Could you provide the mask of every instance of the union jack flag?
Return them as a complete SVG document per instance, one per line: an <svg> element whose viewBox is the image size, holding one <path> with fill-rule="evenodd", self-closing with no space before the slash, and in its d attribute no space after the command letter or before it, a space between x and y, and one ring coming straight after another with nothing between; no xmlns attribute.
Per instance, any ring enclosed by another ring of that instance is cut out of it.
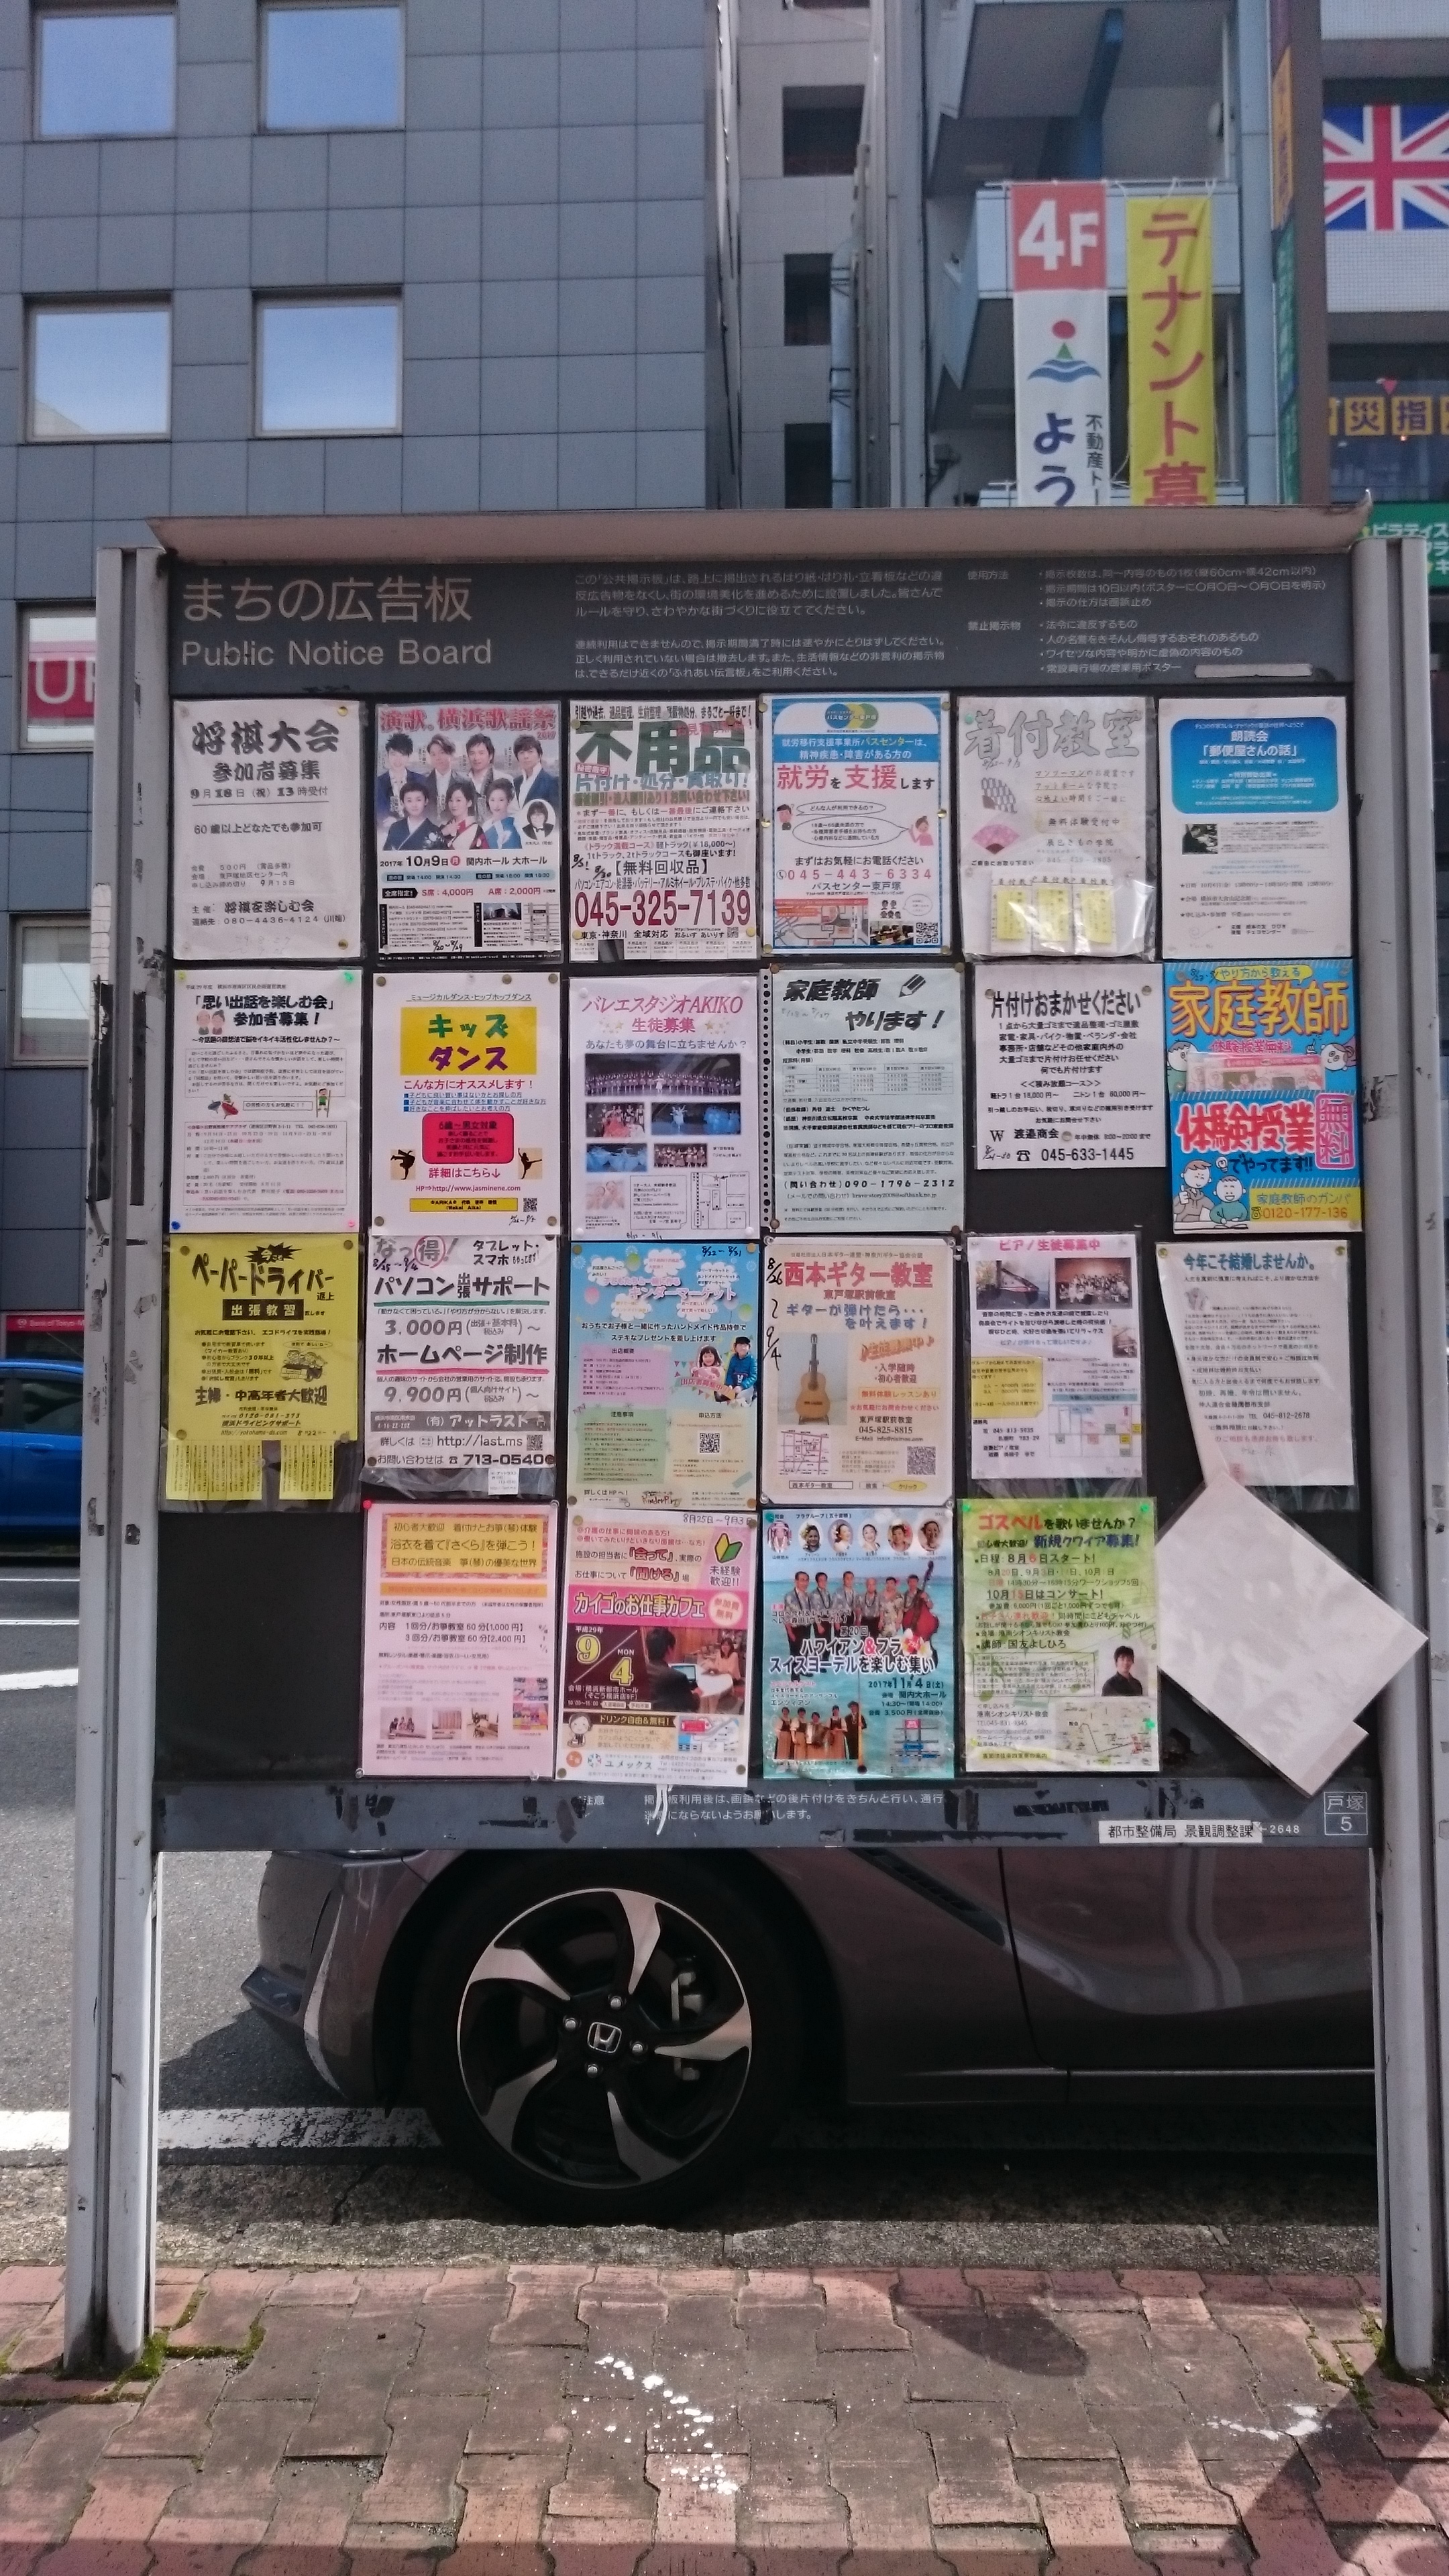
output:
<svg viewBox="0 0 1449 2576"><path fill-rule="evenodd" d="M1325 221L1328 230L1379 232L1449 228L1449 106L1361 105L1333 107L1324 115Z"/></svg>

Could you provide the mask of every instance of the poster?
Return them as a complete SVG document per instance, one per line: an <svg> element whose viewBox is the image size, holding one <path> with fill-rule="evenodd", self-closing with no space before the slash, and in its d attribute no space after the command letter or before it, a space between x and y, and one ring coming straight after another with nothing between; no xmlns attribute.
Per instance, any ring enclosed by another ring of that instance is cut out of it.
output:
<svg viewBox="0 0 1449 2576"><path fill-rule="evenodd" d="M361 946L361 710L355 702L254 699L173 703L173 955L178 959L320 959L357 956Z"/></svg>
<svg viewBox="0 0 1449 2576"><path fill-rule="evenodd" d="M945 1231L964 1222L965 1102L963 1064L963 980L957 966L879 966L873 959L865 970L824 972L778 967L765 980L772 1113L771 1166L773 1217L784 1227Z"/></svg>
<svg viewBox="0 0 1449 2576"><path fill-rule="evenodd" d="M1352 948L1350 839L1343 699L1333 697L1162 700L1158 713L1163 897L1163 954L1170 958L1255 958L1286 955L1348 956Z"/></svg>
<svg viewBox="0 0 1449 2576"><path fill-rule="evenodd" d="M754 977L692 976L641 979L574 979L570 996L572 1227L582 1237L702 1240L757 1235L760 1227L760 1094L758 996Z"/></svg>
<svg viewBox="0 0 1449 2576"><path fill-rule="evenodd" d="M957 763L962 942L966 955L992 958L1144 956L1152 949L1154 898L1148 855L1147 710L1142 697L1048 698L995 696L957 701Z"/></svg>
<svg viewBox="0 0 1449 2576"><path fill-rule="evenodd" d="M757 711L753 697L720 701L573 701L570 723L570 954L574 962L749 958L757 949Z"/></svg>
<svg viewBox="0 0 1449 2576"><path fill-rule="evenodd" d="M1342 1239L1328 1242L1157 1244L1162 1293L1204 1477L1224 1470L1240 1484L1270 1490L1328 1489L1335 1506L1348 1507L1355 1483L1351 1393L1349 1249Z"/></svg>
<svg viewBox="0 0 1449 2576"><path fill-rule="evenodd" d="M762 1738L766 1777L950 1778L955 1770L955 1649L953 1537L949 1508L886 1523L869 1509L832 1507L824 1513L767 1512L764 1517L764 1608Z"/></svg>
<svg viewBox="0 0 1449 2576"><path fill-rule="evenodd" d="M1073 1233L970 1237L967 1247L970 1358L971 1474L975 1481L1019 1489L1047 1481L1067 1486L1132 1482L1142 1477L1143 1387L1137 1239L1132 1233Z"/></svg>
<svg viewBox="0 0 1449 2576"><path fill-rule="evenodd" d="M764 1259L764 1361L762 1491L774 1503L841 1495L861 1502L944 1501L952 1491L954 1253L946 1242L907 1237L878 1241L778 1236L766 1245Z"/></svg>
<svg viewBox="0 0 1449 2576"><path fill-rule="evenodd" d="M365 1480L432 1491L547 1498L554 1490L557 1329L557 1247L545 1236L521 1234L501 1237L460 1234L374 1236L370 1239L363 1436Z"/></svg>
<svg viewBox="0 0 1449 2576"><path fill-rule="evenodd" d="M418 1219L463 1218L490 1232L546 1232L560 1223L561 1189L559 979L556 973L480 974L442 979L388 972L374 978L373 1028L372 1223L377 1231L407 1233Z"/></svg>
<svg viewBox="0 0 1449 2576"><path fill-rule="evenodd" d="M945 797L949 698L933 696L865 699L774 697L767 702L766 940L776 950L900 949L938 951L948 944L949 811Z"/></svg>
<svg viewBox="0 0 1449 2576"><path fill-rule="evenodd" d="M374 825L377 851L378 947L382 954L469 957L492 953L553 954L560 946L562 811L560 759L561 709L557 700L419 704L381 703L375 709Z"/></svg>
<svg viewBox="0 0 1449 2576"><path fill-rule="evenodd" d="M299 1233L284 1241L253 1242L247 1236L187 1233L168 1242L168 1351L165 1494L169 1502L328 1502L335 1492L335 1444L357 1438L358 1322L358 1255L356 1237Z"/></svg>
<svg viewBox="0 0 1449 2576"><path fill-rule="evenodd" d="M1207 193L1158 197L1133 195L1126 198L1130 499L1134 506L1212 506L1216 501L1213 200Z"/></svg>
<svg viewBox="0 0 1449 2576"><path fill-rule="evenodd" d="M552 1756L553 1557L556 1514L552 1509L439 1508L378 1502L367 1508L361 1774L547 1778Z"/></svg>
<svg viewBox="0 0 1449 2576"><path fill-rule="evenodd" d="M1155 1506L1150 1498L1005 1502L972 1499L961 1504L965 1771L1154 1772L1159 1767L1154 1549Z"/></svg>
<svg viewBox="0 0 1449 2576"><path fill-rule="evenodd" d="M174 976L170 1230L194 1227L241 1232L266 1224L344 1233L356 1231L360 1214L361 974L356 971L290 968L264 970L181 969Z"/></svg>
<svg viewBox="0 0 1449 2576"><path fill-rule="evenodd" d="M1111 496L1108 445L1110 355L1107 294L1073 284L1013 294L1016 486L1020 506L1064 508L1107 504Z"/></svg>
<svg viewBox="0 0 1449 2576"><path fill-rule="evenodd" d="M563 1780L613 1779L689 1785L733 1784L747 1775L756 1530L754 1517L735 1513L579 1512L569 1513L557 1770Z"/></svg>
<svg viewBox="0 0 1449 2576"><path fill-rule="evenodd" d="M1131 968L1067 961L1058 966L993 964L975 970L976 1155L979 1168L992 1170L1103 1167L1154 1168L1167 1160L1161 1077L1155 1058L1162 1041L1162 968L1155 966Z"/></svg>
<svg viewBox="0 0 1449 2576"><path fill-rule="evenodd" d="M620 1241L572 1247L567 1499L596 1508L752 1507L758 1494L759 1247L745 1243L640 1246Z"/></svg>
<svg viewBox="0 0 1449 2576"><path fill-rule="evenodd" d="M1249 963L1175 962L1165 966L1168 1116L1170 1120L1173 1230L1178 1235L1226 1231L1316 1232L1358 1230L1361 1214L1358 1111L1358 1058L1353 967L1347 960L1319 959Z"/></svg>

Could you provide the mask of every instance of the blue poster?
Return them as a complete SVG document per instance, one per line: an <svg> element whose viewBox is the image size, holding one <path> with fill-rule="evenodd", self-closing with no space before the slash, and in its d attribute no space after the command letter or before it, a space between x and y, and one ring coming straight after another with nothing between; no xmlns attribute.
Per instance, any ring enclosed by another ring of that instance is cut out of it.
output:
<svg viewBox="0 0 1449 2576"><path fill-rule="evenodd" d="M637 1509L715 1509L754 1505L758 1485L759 1248L745 1243L651 1245L621 1241L575 1243L570 1259L568 1494L570 1502Z"/></svg>
<svg viewBox="0 0 1449 2576"><path fill-rule="evenodd" d="M955 1769L955 1603L952 1507L828 1507L768 1511L764 1516L764 1624L762 1730L766 1777L949 1778Z"/></svg>
<svg viewBox="0 0 1449 2576"><path fill-rule="evenodd" d="M1346 959L1322 959L1264 962L1168 962L1164 968L1173 1233L1356 1232L1361 1222L1357 1039L1353 967Z"/></svg>

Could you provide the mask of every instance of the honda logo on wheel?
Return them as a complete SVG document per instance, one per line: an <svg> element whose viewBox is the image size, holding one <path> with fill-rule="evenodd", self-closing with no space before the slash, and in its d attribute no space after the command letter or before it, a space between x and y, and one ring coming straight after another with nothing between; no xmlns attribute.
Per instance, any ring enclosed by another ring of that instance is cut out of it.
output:
<svg viewBox="0 0 1449 2576"><path fill-rule="evenodd" d="M611 2056L618 2051L622 2040L622 2030L617 2024L597 2019L590 2025L588 2036L588 2047L594 2053L601 2056Z"/></svg>

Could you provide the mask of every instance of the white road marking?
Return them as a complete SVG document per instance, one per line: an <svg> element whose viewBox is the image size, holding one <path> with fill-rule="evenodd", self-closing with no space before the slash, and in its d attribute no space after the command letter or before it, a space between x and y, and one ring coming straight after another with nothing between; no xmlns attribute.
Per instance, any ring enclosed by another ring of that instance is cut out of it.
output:
<svg viewBox="0 0 1449 2576"><path fill-rule="evenodd" d="M163 2110L159 2116L158 2143L161 2151L214 2152L285 2149L311 2152L437 2148L437 2135L423 2110L408 2105L389 2112L378 2106L323 2106ZM0 2110L0 2156L47 2152L65 2154L69 2142L67 2112Z"/></svg>
<svg viewBox="0 0 1449 2576"><path fill-rule="evenodd" d="M38 1627L53 1628L63 1627L78 1628L79 1622L78 1617L22 1617L0 1616L0 1628L34 1628Z"/></svg>
<svg viewBox="0 0 1449 2576"><path fill-rule="evenodd" d="M78 1686L78 1667L27 1672L23 1671L0 1673L0 1691L17 1691Z"/></svg>

